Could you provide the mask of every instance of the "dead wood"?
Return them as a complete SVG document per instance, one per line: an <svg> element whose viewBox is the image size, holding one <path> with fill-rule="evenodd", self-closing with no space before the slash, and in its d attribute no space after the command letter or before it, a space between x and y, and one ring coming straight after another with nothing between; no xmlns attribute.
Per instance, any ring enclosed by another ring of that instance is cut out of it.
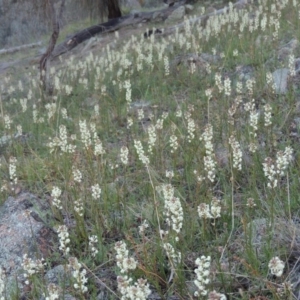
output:
<svg viewBox="0 0 300 300"><path fill-rule="evenodd" d="M70 38L66 39L65 41L60 44L56 46L51 56L52 59L65 53L71 50L81 43L87 40L96 35L113 32L123 27L136 24L148 22L155 19L160 19L164 20L177 8L182 5L186 3L186 0L182 0L175 5L163 9L150 12L141 12L124 16L119 18L115 18L103 23L89 27L80 31L76 33Z"/></svg>
<svg viewBox="0 0 300 300"><path fill-rule="evenodd" d="M46 51L42 56L40 60L40 79L43 86L43 89L46 90L47 88L47 82L46 78L47 74L47 63L55 47L59 34L60 28L59 23L62 17L63 12L65 5L65 0L62 0L61 3L60 9L58 15L56 13L53 0L49 2L50 6L50 14L52 18L52 26L53 30L49 43L48 47Z"/></svg>
<svg viewBox="0 0 300 300"><path fill-rule="evenodd" d="M36 48L34 47L41 46L42 44L41 40L40 42L28 44L20 46L14 47L8 49L4 49L0 50L0 55L8 54L12 54L19 51L31 48Z"/></svg>

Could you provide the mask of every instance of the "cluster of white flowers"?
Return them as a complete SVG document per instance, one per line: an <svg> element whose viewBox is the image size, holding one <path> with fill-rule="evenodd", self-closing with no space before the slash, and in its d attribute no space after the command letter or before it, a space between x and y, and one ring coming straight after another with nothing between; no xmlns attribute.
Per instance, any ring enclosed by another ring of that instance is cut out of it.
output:
<svg viewBox="0 0 300 300"><path fill-rule="evenodd" d="M189 73L194 74L196 70L196 63L193 61L189 61Z"/></svg>
<svg viewBox="0 0 300 300"><path fill-rule="evenodd" d="M226 298L227 300L226 295L219 293L215 291L213 291L209 293L208 296L208 300L226 300Z"/></svg>
<svg viewBox="0 0 300 300"><path fill-rule="evenodd" d="M136 140L134 140L134 146L137 152L139 158L143 164L148 165L150 163L149 159L144 153L143 147L141 142Z"/></svg>
<svg viewBox="0 0 300 300"><path fill-rule="evenodd" d="M264 163L263 164L263 170L265 175L268 179L268 186L269 188L273 188L277 187L278 181L277 175L278 176L284 176L285 172L288 167L288 166L292 160L292 157L293 151L291 147L287 147L286 146L285 151L278 151L277 154L276 158L276 162L274 163L273 159L269 157L266 158Z"/></svg>
<svg viewBox="0 0 300 300"><path fill-rule="evenodd" d="M63 119L68 119L67 109L65 108L61 108L61 114Z"/></svg>
<svg viewBox="0 0 300 300"><path fill-rule="evenodd" d="M133 284L132 283L133 280L127 276L119 276L117 277L118 289L122 295L121 300L146 300L147 298L151 293L151 291L149 287L149 284L147 284L147 280L140 278Z"/></svg>
<svg viewBox="0 0 300 300"><path fill-rule="evenodd" d="M174 176L174 171L172 170L166 170L166 178L172 179Z"/></svg>
<svg viewBox="0 0 300 300"><path fill-rule="evenodd" d="M201 258L197 258L195 262L195 263L198 267L195 270L196 278L194 282L198 289L199 290L194 293L194 296L198 297L200 295L199 294L203 296L207 295L208 292L205 285L209 284L210 280L209 278L210 270L211 257L210 256L204 257L206 256L201 256Z"/></svg>
<svg viewBox="0 0 300 300"><path fill-rule="evenodd" d="M182 109L178 108L177 109L175 113L175 116L179 118L183 117L182 116Z"/></svg>
<svg viewBox="0 0 300 300"><path fill-rule="evenodd" d="M212 97L212 90L213 89L209 88L205 90L205 94L209 101Z"/></svg>
<svg viewBox="0 0 300 300"><path fill-rule="evenodd" d="M78 183L81 183L82 179L82 174L80 170L73 167L72 172L74 180L75 181Z"/></svg>
<svg viewBox="0 0 300 300"><path fill-rule="evenodd" d="M290 76L294 76L296 75L295 64L295 56L292 54L290 54L289 57L288 66L290 74Z"/></svg>
<svg viewBox="0 0 300 300"><path fill-rule="evenodd" d="M134 270L136 268L137 264L136 260L132 257L129 257L129 251L128 251L125 243L121 241L120 241L115 244L116 257L117 265L120 269L120 272L123 273L127 273L129 269L130 270Z"/></svg>
<svg viewBox="0 0 300 300"><path fill-rule="evenodd" d="M264 123L265 127L267 127L271 125L272 123L271 116L272 118L272 107L268 104L267 103L264 107Z"/></svg>
<svg viewBox="0 0 300 300"><path fill-rule="evenodd" d="M83 85L83 87L86 91L88 88L88 79L86 78L79 78L78 83Z"/></svg>
<svg viewBox="0 0 300 300"><path fill-rule="evenodd" d="M98 243L98 237L95 235L93 235L89 237L89 249L91 253L92 257L95 257L99 251L98 250L96 247Z"/></svg>
<svg viewBox="0 0 300 300"><path fill-rule="evenodd" d="M86 276L86 269L82 268L82 266L75 257L70 257L69 260L69 264L68 266L71 270L72 268L72 275L76 282L74 283L74 287L76 290L80 290L82 293L86 293L88 290L88 288L86 286L88 280Z"/></svg>
<svg viewBox="0 0 300 300"><path fill-rule="evenodd" d="M10 182L14 185L18 184L17 183L16 166L17 161L16 157L10 157L9 160L9 172Z"/></svg>
<svg viewBox="0 0 300 300"><path fill-rule="evenodd" d="M71 95L72 91L73 91L73 87L67 84L64 86L66 95Z"/></svg>
<svg viewBox="0 0 300 300"><path fill-rule="evenodd" d="M123 164L126 165L128 164L128 157L129 151L127 147L126 146L122 146L120 150L120 159Z"/></svg>
<svg viewBox="0 0 300 300"><path fill-rule="evenodd" d="M200 139L200 140L204 139L205 145L206 156L204 156L204 168L207 173L207 179L208 179L212 182L214 182L215 178L216 168L216 162L214 156L213 146L212 142L213 136L213 130L212 125L208 124L205 129L205 130Z"/></svg>
<svg viewBox="0 0 300 300"><path fill-rule="evenodd" d="M94 117L98 117L100 114L100 108L99 104L96 104L94 107Z"/></svg>
<svg viewBox="0 0 300 300"><path fill-rule="evenodd" d="M185 116L187 123L188 138L188 142L191 143L191 142L194 138L195 137L195 133L196 127L195 122L192 118L191 116L191 112L189 111L188 110L185 114Z"/></svg>
<svg viewBox="0 0 300 300"><path fill-rule="evenodd" d="M102 189L101 191L101 189L99 184L98 183L96 184L92 186L91 185L92 196L95 200L100 199Z"/></svg>
<svg viewBox="0 0 300 300"><path fill-rule="evenodd" d="M129 129L133 124L133 119L129 117L127 119L127 129Z"/></svg>
<svg viewBox="0 0 300 300"><path fill-rule="evenodd" d="M156 133L156 128L155 126L151 124L148 128L148 137L149 135L148 142L148 153L150 153L151 154L157 138Z"/></svg>
<svg viewBox="0 0 300 300"><path fill-rule="evenodd" d="M179 198L174 196L174 189L171 184L166 184L168 185L162 185L161 188L163 194L164 200L164 211L163 213L166 218L166 223L177 233L175 234L179 234L183 224L183 211L180 200ZM178 240L178 237L176 237L176 240Z"/></svg>
<svg viewBox="0 0 300 300"><path fill-rule="evenodd" d="M161 117L162 118L157 119L155 126L156 129L158 130L162 130L163 128L163 124L164 120L168 117L168 113L166 112L164 112Z"/></svg>
<svg viewBox="0 0 300 300"><path fill-rule="evenodd" d="M263 170L265 175L268 179L269 180L268 185L269 188L273 188L277 187L278 180L277 180L276 176L277 172L274 164L272 158L268 157L266 159L265 157L265 162L263 164Z"/></svg>
<svg viewBox="0 0 300 300"><path fill-rule="evenodd" d="M23 132L22 134L22 126L21 125L17 125L17 136L22 136Z"/></svg>
<svg viewBox="0 0 300 300"><path fill-rule="evenodd" d="M101 88L101 93L102 95L106 95L106 91L107 89L105 85L102 85Z"/></svg>
<svg viewBox="0 0 300 300"><path fill-rule="evenodd" d="M137 117L139 121L141 121L145 118L144 111L143 109L137 109L137 114L138 116Z"/></svg>
<svg viewBox="0 0 300 300"><path fill-rule="evenodd" d="M117 279L118 285L118 289L122 295L121 299L124 300L137 300L135 299L142 300L146 299L151 293L151 291L148 283L147 285L147 280L142 279L138 279L135 283L132 284L133 279L126 275L118 276ZM125 242L120 241L115 244L116 258L118 268L119 267L122 274L126 274L129 270L133 270L137 268L137 263L133 257L129 257L129 250L128 252Z"/></svg>
<svg viewBox="0 0 300 300"><path fill-rule="evenodd" d="M249 198L248 197L246 206L250 208L254 208L256 205L256 204L253 198Z"/></svg>
<svg viewBox="0 0 300 300"><path fill-rule="evenodd" d="M142 224L138 227L139 229L139 234L144 234L145 230L149 227L149 225L147 221L148 220L144 220Z"/></svg>
<svg viewBox="0 0 300 300"><path fill-rule="evenodd" d="M273 35L273 39L276 40L278 39L278 34L280 27L280 22L279 17L280 19L279 15L278 18L274 18L273 21L274 29L272 35Z"/></svg>
<svg viewBox="0 0 300 300"><path fill-rule="evenodd" d="M95 139L94 137L94 155L96 156L105 154L105 149L104 151L103 145L101 141L97 136Z"/></svg>
<svg viewBox="0 0 300 300"><path fill-rule="evenodd" d="M225 77L224 84L224 93L226 96L230 96L231 94L231 81L229 77L227 77L226 79Z"/></svg>
<svg viewBox="0 0 300 300"><path fill-rule="evenodd" d="M91 134L88 128L86 120L81 121L80 119L79 123L79 127L81 135L81 139L86 149L88 149L91 145L92 144L91 139Z"/></svg>
<svg viewBox="0 0 300 300"><path fill-rule="evenodd" d="M49 103L45 105L46 111L47 109L48 121L50 121L51 117L52 119L55 114L56 110L56 103Z"/></svg>
<svg viewBox="0 0 300 300"><path fill-rule="evenodd" d="M178 252L176 252L173 246L169 243L164 243L163 246L164 250L165 250L170 263L171 267L175 272L175 267L179 265L181 261L181 254L178 250Z"/></svg>
<svg viewBox="0 0 300 300"><path fill-rule="evenodd" d="M233 156L233 168L238 169L236 170L241 170L242 168L242 164L241 166L242 160L242 153L240 145L233 135L229 138L229 144L231 145Z"/></svg>
<svg viewBox="0 0 300 300"><path fill-rule="evenodd" d="M25 272L24 276L26 279L25 284L29 285L29 277L43 270L44 268L44 264L43 259L39 259L35 260L35 261L30 258L29 258L27 254L24 254L23 257L22 264L22 268L23 268Z"/></svg>
<svg viewBox="0 0 300 300"><path fill-rule="evenodd" d="M70 249L67 245L70 243L69 235L67 227L64 225L59 225L57 229L59 240L60 245L59 248L64 254L65 255L67 255L69 253Z"/></svg>
<svg viewBox="0 0 300 300"><path fill-rule="evenodd" d="M9 115L4 115L3 120L4 118L4 125L5 129L10 129L11 127L12 121Z"/></svg>
<svg viewBox="0 0 300 300"><path fill-rule="evenodd" d="M21 91L25 90L23 88L23 84L21 80L19 80L18 83L18 87L20 91Z"/></svg>
<svg viewBox="0 0 300 300"><path fill-rule="evenodd" d="M224 88L222 81L222 77L220 73L216 73L215 76L215 83L218 88L220 94L223 90Z"/></svg>
<svg viewBox="0 0 300 300"><path fill-rule="evenodd" d="M228 122L233 125L234 123L234 116L239 106L242 101L242 97L240 95L236 97L233 104L232 105L228 110L229 119ZM238 91L237 92L238 94Z"/></svg>
<svg viewBox="0 0 300 300"><path fill-rule="evenodd" d="M50 283L47 288L47 292L48 296L47 297L44 293L45 299L46 300L58 300L61 294L61 291L59 287L52 283Z"/></svg>
<svg viewBox="0 0 300 300"><path fill-rule="evenodd" d="M131 93L132 93L130 80L125 80L124 85L124 87L126 91L126 101L128 105L129 106L132 100L131 97Z"/></svg>
<svg viewBox="0 0 300 300"><path fill-rule="evenodd" d="M178 139L176 135L172 134L170 137L169 141L171 149L171 153L173 153L177 150L178 146Z"/></svg>
<svg viewBox="0 0 300 300"><path fill-rule="evenodd" d="M170 71L169 60L167 56L164 56L164 62L165 74L167 77L170 73Z"/></svg>
<svg viewBox="0 0 300 300"><path fill-rule="evenodd" d="M292 160L293 158L292 153L293 155L293 149L290 147L286 147L284 151L279 151L277 152L276 163L277 174L281 175L279 176L284 176L284 174L289 164Z"/></svg>
<svg viewBox="0 0 300 300"><path fill-rule="evenodd" d="M243 83L240 81L239 80L236 84L236 93L240 96L242 94L243 90ZM241 102L241 101L242 100L238 101Z"/></svg>
<svg viewBox="0 0 300 300"><path fill-rule="evenodd" d="M25 111L26 113L27 107L27 98L22 98L21 97L20 102L22 109L23 114Z"/></svg>
<svg viewBox="0 0 300 300"><path fill-rule="evenodd" d="M82 199L77 199L79 200L75 200L74 203L74 209L79 216L82 217L83 217L84 206L83 203Z"/></svg>
<svg viewBox="0 0 300 300"><path fill-rule="evenodd" d="M55 185L52 189L51 195L52 199L52 204L57 207L57 208L61 210L62 208L61 202L59 198L60 197L62 192L60 188L56 186Z"/></svg>
<svg viewBox="0 0 300 300"><path fill-rule="evenodd" d="M276 277L280 277L282 276L285 265L283 261L278 258L280 257L273 257L270 261L268 265L269 268L271 272L271 274L275 275Z"/></svg>
<svg viewBox="0 0 300 300"><path fill-rule="evenodd" d="M211 202L211 207L208 206L210 205L203 203L202 203L197 207L199 217L205 219L215 219L220 217L221 209L220 200L215 197L214 196Z"/></svg>
<svg viewBox="0 0 300 300"><path fill-rule="evenodd" d="M53 140L48 143L48 145L50 149L50 153L52 153L56 147L61 149L62 152L67 153L74 153L76 148L76 146L71 144L68 144L68 140L66 126L64 125L60 125L59 130L59 137L54 137Z"/></svg>
<svg viewBox="0 0 300 300"><path fill-rule="evenodd" d="M257 111L253 109L253 110L250 111L250 125L251 129L250 134L251 135L254 137L258 136L257 135L257 132L256 134L258 127L257 129L258 119L259 114L258 111Z"/></svg>
<svg viewBox="0 0 300 300"><path fill-rule="evenodd" d="M254 153L257 149L257 143L255 139L257 135L258 123L258 119L259 115L258 111L253 108L255 107L254 102L251 106L250 113L250 134L251 141L249 147L250 152Z"/></svg>
<svg viewBox="0 0 300 300"><path fill-rule="evenodd" d="M247 80L246 83L246 87L250 96L254 95L253 94L253 92L255 81L255 79L253 78L251 78Z"/></svg>
<svg viewBox="0 0 300 300"><path fill-rule="evenodd" d="M271 89L272 93L273 92L277 89L276 88L273 76L271 72L268 72L266 75L266 80L267 84Z"/></svg>

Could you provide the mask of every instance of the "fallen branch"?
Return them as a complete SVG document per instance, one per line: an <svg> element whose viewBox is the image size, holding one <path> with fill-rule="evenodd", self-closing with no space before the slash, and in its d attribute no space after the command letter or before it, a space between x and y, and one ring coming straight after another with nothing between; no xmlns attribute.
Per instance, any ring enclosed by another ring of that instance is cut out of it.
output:
<svg viewBox="0 0 300 300"><path fill-rule="evenodd" d="M10 54L23 50L30 48L34 48L38 46L41 46L42 44L42 42L40 41L36 43L33 43L24 45L11 48L7 49L4 49L0 50L0 55L9 54Z"/></svg>
<svg viewBox="0 0 300 300"><path fill-rule="evenodd" d="M140 23L144 23L159 18L163 20L167 19L170 14L176 9L186 3L186 0L182 0L175 5L168 7L164 9L158 10L151 12L141 12L124 16L119 18L112 19L104 23L103 23L89 27L74 34L74 35L55 47L51 57L52 59L65 53L71 50L81 43L87 40L96 35L115 31L123 27L131 25L135 25Z"/></svg>

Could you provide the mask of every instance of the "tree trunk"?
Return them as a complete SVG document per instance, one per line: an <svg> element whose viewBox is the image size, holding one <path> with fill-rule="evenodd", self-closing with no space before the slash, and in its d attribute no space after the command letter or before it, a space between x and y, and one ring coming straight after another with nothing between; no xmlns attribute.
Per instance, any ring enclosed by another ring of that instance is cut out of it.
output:
<svg viewBox="0 0 300 300"><path fill-rule="evenodd" d="M54 6L54 0L50 0L49 3L50 14L52 19L52 26L53 30L49 43L48 47L46 51L42 56L40 60L40 78L43 90L47 91L47 63L55 47L57 40L59 36L60 27L59 26L59 21L61 20L63 11L65 6L65 0L61 0L61 4L60 9L58 16L57 15Z"/></svg>
<svg viewBox="0 0 300 300"><path fill-rule="evenodd" d="M122 15L119 5L119 1L117 0L104 0L107 2L106 6L107 4L108 15L108 19L120 18Z"/></svg>

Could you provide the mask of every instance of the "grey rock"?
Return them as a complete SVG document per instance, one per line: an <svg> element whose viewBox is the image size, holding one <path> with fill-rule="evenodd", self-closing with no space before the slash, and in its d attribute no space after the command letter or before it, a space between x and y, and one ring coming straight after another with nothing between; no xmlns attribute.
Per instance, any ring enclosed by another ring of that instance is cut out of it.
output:
<svg viewBox="0 0 300 300"><path fill-rule="evenodd" d="M216 9L213 7L211 6L207 8L205 13L208 14L212 14L216 12Z"/></svg>
<svg viewBox="0 0 300 300"><path fill-rule="evenodd" d="M27 140L31 137L31 134L19 134L17 133L13 135L5 135L1 137L0 138L0 147L3 147L11 144L13 140L16 140L24 144L28 141Z"/></svg>
<svg viewBox="0 0 300 300"><path fill-rule="evenodd" d="M293 39L291 40L287 43L286 47L291 48L293 50L295 50L298 45L299 45L299 41L297 39Z"/></svg>
<svg viewBox="0 0 300 300"><path fill-rule="evenodd" d="M235 69L239 79L240 80L244 81L244 82L254 77L254 68L252 66L248 65L238 65Z"/></svg>
<svg viewBox="0 0 300 300"><path fill-rule="evenodd" d="M259 258L263 258L265 254L265 247L269 241L273 248L281 252L285 251L290 253L286 257L291 257L299 253L300 239L299 240L300 228L299 223L297 219L288 220L283 218L274 218L274 224L272 225L270 219L262 218L257 218L248 223L246 227L246 232L244 232L235 240L237 241L241 239L244 240L241 244L245 244L245 237L251 238L249 245L254 248ZM238 250L243 251L243 247Z"/></svg>
<svg viewBox="0 0 300 300"><path fill-rule="evenodd" d="M281 68L283 69L278 69L272 73L275 86L275 90L277 94L286 94L287 90L287 85L289 74L289 69L285 68Z"/></svg>
<svg viewBox="0 0 300 300"><path fill-rule="evenodd" d="M156 20L162 18L162 16L163 16L161 12L157 11L158 12L154 12L152 16L152 20Z"/></svg>
<svg viewBox="0 0 300 300"><path fill-rule="evenodd" d="M34 260L46 257L49 249L50 236L52 232L41 220L45 218L42 212L46 209L47 205L30 193L22 193L15 197L9 197L5 202L0 209L0 267L6 270L6 280L7 278L6 290L7 296L14 289L16 284L17 284L20 290L22 290L24 277L22 267L23 255L27 254L29 259L30 258Z"/></svg>
<svg viewBox="0 0 300 300"><path fill-rule="evenodd" d="M64 265L59 265L55 267L46 272L45 276L44 277L47 283L48 284L52 283L58 285L60 285L60 283L65 281L66 278L70 276L69 272Z"/></svg>
<svg viewBox="0 0 300 300"><path fill-rule="evenodd" d="M209 63L216 63L220 60L220 56L216 55L214 55L206 53L203 53L199 56L203 59Z"/></svg>
<svg viewBox="0 0 300 300"><path fill-rule="evenodd" d="M293 54L294 50L296 49L299 44L299 41L297 39L293 39L288 42L288 43L278 50L278 59L284 61L286 61L291 54Z"/></svg>
<svg viewBox="0 0 300 300"><path fill-rule="evenodd" d="M186 13L192 13L194 10L194 6L190 4L186 4L188 5L185 5L185 9Z"/></svg>
<svg viewBox="0 0 300 300"><path fill-rule="evenodd" d="M144 109L150 106L150 102L149 101L141 100L139 101L138 101L131 103L130 108L133 109Z"/></svg>
<svg viewBox="0 0 300 300"><path fill-rule="evenodd" d="M68 294L64 296L64 300L76 300L79 298L76 298L73 296L69 294Z"/></svg>
<svg viewBox="0 0 300 300"><path fill-rule="evenodd" d="M292 53L293 52L291 48L285 47L281 48L278 52L277 57L280 61L286 61L287 59Z"/></svg>
<svg viewBox="0 0 300 300"><path fill-rule="evenodd" d="M168 23L170 23L182 20L185 14L185 7L183 6L181 6L179 7L172 12L169 16L166 21Z"/></svg>
<svg viewBox="0 0 300 300"><path fill-rule="evenodd" d="M8 135L4 136L3 135L0 139L0 146L4 146L10 143L12 138L12 136Z"/></svg>

